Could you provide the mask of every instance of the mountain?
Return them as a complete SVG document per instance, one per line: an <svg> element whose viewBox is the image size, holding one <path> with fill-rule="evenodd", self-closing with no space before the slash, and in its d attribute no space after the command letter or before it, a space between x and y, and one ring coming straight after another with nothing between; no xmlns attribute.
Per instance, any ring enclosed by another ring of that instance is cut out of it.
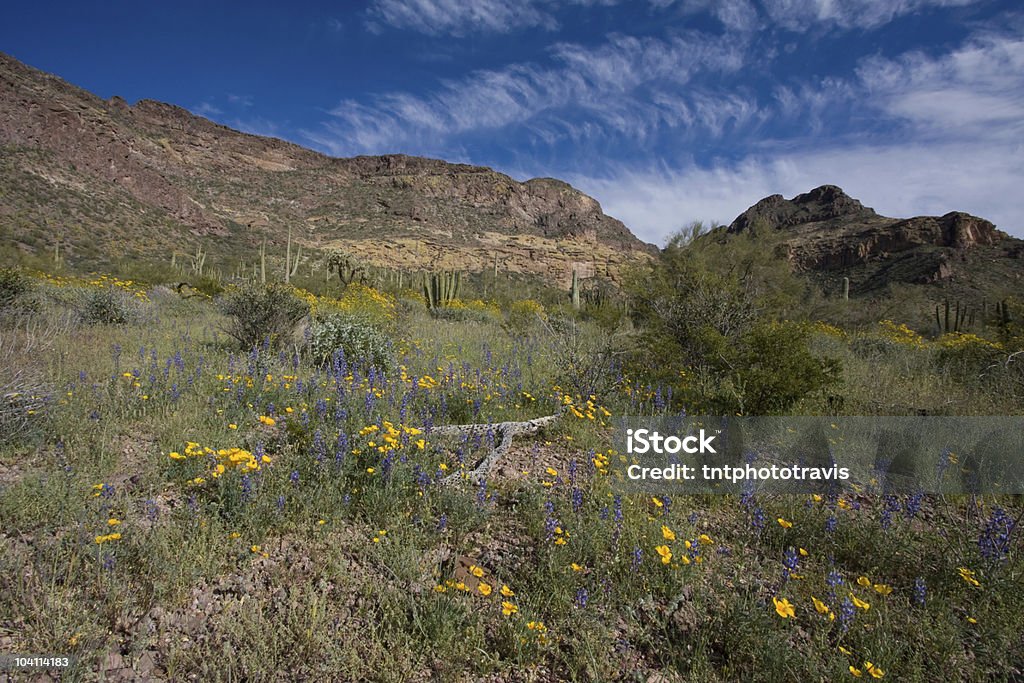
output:
<svg viewBox="0 0 1024 683"><path fill-rule="evenodd" d="M309 250L341 248L378 265L407 269L452 268L473 272L491 268L539 276L553 283L567 285L575 268L583 278L596 275L615 280L623 266L657 252L655 247L641 242L619 221L604 214L598 202L561 181L544 177L521 182L488 168L401 155L336 159L282 140L246 134L212 122L176 106L150 100L130 104L118 97L105 100L0 53L0 225L4 242L31 254L59 249L69 260L100 264L114 257L144 257L165 259L202 249L227 268L251 264L265 239L268 253L283 256L288 236Z"/></svg>
<svg viewBox="0 0 1024 683"><path fill-rule="evenodd" d="M786 255L795 271L804 273L835 291L843 277L849 277L851 295L879 293L894 284L931 286L937 293L974 298L981 296L1003 296L1020 290L1024 282L1024 242L998 230L990 221L962 212L951 212L939 217L925 216L903 219L881 216L836 186L825 185L788 200L778 194L764 198L736 218L726 229L727 235L760 228L780 230Z"/></svg>

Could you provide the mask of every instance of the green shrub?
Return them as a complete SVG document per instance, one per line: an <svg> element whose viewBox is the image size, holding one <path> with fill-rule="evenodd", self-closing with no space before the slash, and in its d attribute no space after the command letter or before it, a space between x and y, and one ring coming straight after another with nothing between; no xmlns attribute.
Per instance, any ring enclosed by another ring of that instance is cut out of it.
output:
<svg viewBox="0 0 1024 683"><path fill-rule="evenodd" d="M307 348L311 359L318 364L326 364L331 362L336 351L341 350L349 363L355 362L381 368L389 368L393 363L393 351L390 339L378 328L363 318L339 313L328 313L316 316L310 324Z"/></svg>
<svg viewBox="0 0 1024 683"><path fill-rule="evenodd" d="M309 313L309 305L294 294L290 288L277 284L266 285L247 284L225 293L219 302L221 311L230 319L223 331L247 349L267 341L272 346L279 344L293 332L298 322Z"/></svg>
<svg viewBox="0 0 1024 683"><path fill-rule="evenodd" d="M37 307L37 303L32 296L34 288L32 280L19 269L9 268L1 268L0 273L0 314L6 314L32 311Z"/></svg>
<svg viewBox="0 0 1024 683"><path fill-rule="evenodd" d="M839 360L817 358L809 348L810 333L807 326L789 321L778 323L761 323L744 336L732 354L722 353L727 362L717 370L721 373L727 373L727 367L734 368L732 380L737 392L720 402L721 408L754 415L784 414L805 397L836 383L842 375Z"/></svg>
<svg viewBox="0 0 1024 683"><path fill-rule="evenodd" d="M225 288L222 282L219 278L204 275L193 279L193 282L190 283L191 287L205 295L210 297L214 297L224 292Z"/></svg>
<svg viewBox="0 0 1024 683"><path fill-rule="evenodd" d="M137 320L141 312L138 301L132 294L113 287L91 288L84 290L78 303L78 314L81 321L87 324L101 324L116 325L125 324Z"/></svg>

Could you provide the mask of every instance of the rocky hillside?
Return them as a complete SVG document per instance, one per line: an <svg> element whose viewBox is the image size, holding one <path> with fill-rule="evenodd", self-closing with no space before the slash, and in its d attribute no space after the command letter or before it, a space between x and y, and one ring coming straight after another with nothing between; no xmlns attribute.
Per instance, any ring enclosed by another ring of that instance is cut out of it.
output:
<svg viewBox="0 0 1024 683"><path fill-rule="evenodd" d="M615 280L623 265L652 254L654 248L639 241L621 222L604 214L598 202L562 182L544 178L519 182L492 169L400 155L344 159L332 158L281 140L243 134L171 105L144 99L132 105L117 97L105 100L0 53L0 222L4 246L35 253L59 250L71 261L100 262L115 256L170 257L202 248L227 268L252 260L265 238L270 252L283 254L288 232L310 252L339 246L379 265L412 269L451 267L474 271L492 268L540 276L553 283L567 284L575 267L583 276L601 275Z"/></svg>
<svg viewBox="0 0 1024 683"><path fill-rule="evenodd" d="M780 195L766 197L736 218L725 231L732 234L759 227L782 231L786 254L796 271L805 273L832 288L844 277L850 277L852 295L880 292L893 284L934 285L937 291L972 298L980 296L1005 296L1024 287L1024 240L1014 238L999 230L990 221L960 212L952 212L940 217L926 216L902 219L881 216L835 186L825 185L788 200Z"/></svg>

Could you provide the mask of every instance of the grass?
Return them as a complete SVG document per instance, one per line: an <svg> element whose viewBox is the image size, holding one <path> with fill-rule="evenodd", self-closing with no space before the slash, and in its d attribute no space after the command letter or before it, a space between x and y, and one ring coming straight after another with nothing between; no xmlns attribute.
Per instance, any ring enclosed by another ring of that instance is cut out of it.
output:
<svg viewBox="0 0 1024 683"><path fill-rule="evenodd" d="M681 497L617 495L601 461L612 457L610 415L657 414L659 390L610 363L581 372L582 364L607 346L608 333L595 323L577 319L575 329L522 324L509 328L499 316L438 320L414 305L387 306L388 295L367 294L364 303L393 334L398 371L382 375L348 358L344 367L316 368L296 349L242 351L221 332L225 322L212 301L148 285L115 285L141 292L139 317L123 325L86 325L69 317L79 290L100 286L69 278L44 281L37 325L8 327L8 339L32 340L46 328L45 343L21 345L18 367L31 370L45 401L22 432L0 444L0 589L0 651L73 654L78 661L65 680L157 676L173 679L495 680L838 680L877 676L892 680L1015 680L1021 675L1024 602L1018 536L1019 500L906 496L891 498L850 490L829 496ZM1020 413L1020 403L999 379L976 374L985 364L939 342L903 338L889 326L848 332L820 328L815 348L843 360L843 384L831 396L809 396L798 408L808 414ZM471 465L489 450L489 434L444 438L430 433L429 425L525 420L563 410L561 422L534 438L521 438L484 486L441 486L438 480ZM792 617L775 608L783 598L794 607Z"/></svg>

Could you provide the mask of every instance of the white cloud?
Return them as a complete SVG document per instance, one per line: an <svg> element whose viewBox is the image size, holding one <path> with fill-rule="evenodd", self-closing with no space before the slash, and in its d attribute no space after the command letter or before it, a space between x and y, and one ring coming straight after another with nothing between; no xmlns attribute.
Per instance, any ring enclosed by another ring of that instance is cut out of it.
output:
<svg viewBox="0 0 1024 683"><path fill-rule="evenodd" d="M909 123L920 133L959 137L980 136L1019 140L1024 136L1024 39L1019 35L981 34L945 56L933 58L918 52L911 52L895 60L876 58L866 60L857 71L860 81L875 105L890 115Z"/></svg>
<svg viewBox="0 0 1024 683"><path fill-rule="evenodd" d="M222 114L222 110L210 102L204 101L190 108L194 114L208 118Z"/></svg>
<svg viewBox="0 0 1024 683"><path fill-rule="evenodd" d="M1012 149L999 145L980 146L961 143L942 144L904 144L881 147L867 146L752 156L734 164L725 164L704 168L693 165L674 170L659 166L641 169L620 167L601 177L566 174L566 180L599 200L605 212L622 220L642 239L662 244L673 231L694 220L727 224L762 197L778 193L789 198L823 184L835 184L881 214L896 217L943 214L958 209L992 220L1003 230L1024 237L1024 208L1018 191L1024 181L1024 143Z"/></svg>
<svg viewBox="0 0 1024 683"><path fill-rule="evenodd" d="M818 25L832 25L844 29L858 28L863 29L877 28L899 17L932 7L948 7L969 5L981 0L763 0L764 9L773 22L789 30L802 32Z"/></svg>
<svg viewBox="0 0 1024 683"><path fill-rule="evenodd" d="M381 95L367 103L346 99L331 111L331 118L318 129L301 131L305 138L333 154L381 153L423 144L425 140L440 147L448 136L522 126L538 138L550 142L565 137L610 133L641 138L653 126L701 121L720 126L722 117L748 115L742 110L750 105L728 96L721 104L699 94L685 102L666 93L690 81L696 72L731 72L742 66L742 46L697 33L687 33L667 39L613 35L600 47L588 48L563 42L551 48L555 66L545 68L529 63L473 72L462 79L445 81L431 94L421 96L398 92ZM719 106L729 111L720 115L715 108ZM639 91L646 86L654 93Z"/></svg>
<svg viewBox="0 0 1024 683"><path fill-rule="evenodd" d="M721 22L726 29L733 31L748 32L757 28L760 22L758 12L751 0L683 0L678 3L684 13L707 12ZM677 3L676 0L650 0L650 4L657 9L663 9Z"/></svg>
<svg viewBox="0 0 1024 683"><path fill-rule="evenodd" d="M433 35L448 35L461 36L475 31L505 33L521 28L540 27L552 30L558 27L554 17L538 5L542 3L512 0L395 0L375 0L368 13L372 21L403 29L410 29Z"/></svg>
<svg viewBox="0 0 1024 683"><path fill-rule="evenodd" d="M554 13L562 6L578 6L586 8L615 6L624 0L373 0L367 12L370 29L379 30L382 25L434 35L447 35L461 37L475 33L508 33L522 29L539 28L553 31L560 27Z"/></svg>
<svg viewBox="0 0 1024 683"><path fill-rule="evenodd" d="M229 103L233 105L245 108L250 108L253 104L253 97L250 95L227 93L226 98Z"/></svg>

